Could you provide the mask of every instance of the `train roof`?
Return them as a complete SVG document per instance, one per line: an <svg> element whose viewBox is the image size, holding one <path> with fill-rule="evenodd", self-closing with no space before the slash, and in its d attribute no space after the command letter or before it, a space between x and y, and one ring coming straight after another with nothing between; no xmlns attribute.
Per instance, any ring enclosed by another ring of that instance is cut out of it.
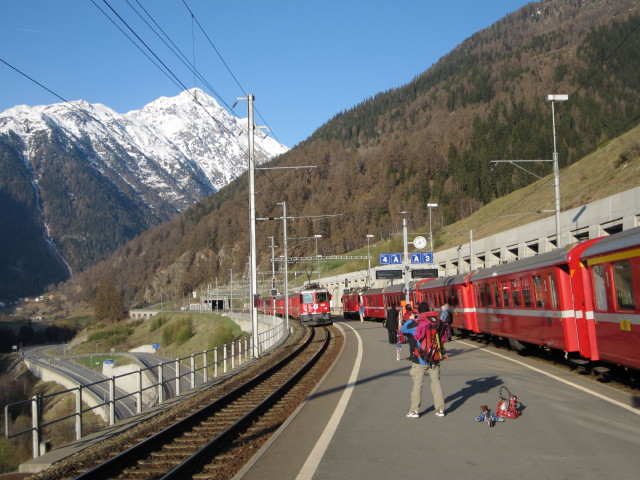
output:
<svg viewBox="0 0 640 480"><path fill-rule="evenodd" d="M358 293L368 295L385 293L389 293L402 292L404 289L404 283L397 283L399 284L388 285L388 286L372 289L364 290ZM409 281L409 290L412 290L417 282L417 281Z"/></svg>
<svg viewBox="0 0 640 480"><path fill-rule="evenodd" d="M538 268L542 268L567 262L568 255L575 246L575 244L566 247L512 262L491 267L477 271L470 276L471 280L479 280L495 276L509 274Z"/></svg>
<svg viewBox="0 0 640 480"><path fill-rule="evenodd" d="M640 246L640 227L636 227L602 238L596 243L585 250L581 256L581 258L590 257L607 253L618 250L635 246Z"/></svg>
<svg viewBox="0 0 640 480"><path fill-rule="evenodd" d="M425 286L428 288L447 286L464 283L466 278L470 273L464 273L446 277L442 277L430 280L421 284L420 287Z"/></svg>

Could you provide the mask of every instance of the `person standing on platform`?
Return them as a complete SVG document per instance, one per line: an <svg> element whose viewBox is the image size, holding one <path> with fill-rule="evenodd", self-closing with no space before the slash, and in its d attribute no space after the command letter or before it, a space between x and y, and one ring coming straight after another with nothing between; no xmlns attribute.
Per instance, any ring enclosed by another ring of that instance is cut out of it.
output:
<svg viewBox="0 0 640 480"><path fill-rule="evenodd" d="M362 322L364 322L364 314L365 310L363 305L361 304L359 308L359 314L361 323Z"/></svg>
<svg viewBox="0 0 640 480"><path fill-rule="evenodd" d="M415 341L412 335L407 333L403 332L405 341L409 346L409 360L413 361L414 357L414 353ZM412 321L412 318L414 313L410 304L406 304L404 308L403 316L403 320L401 326L401 333L402 331L402 326Z"/></svg>
<svg viewBox="0 0 640 480"><path fill-rule="evenodd" d="M419 411L421 405L422 395L422 390L425 374L428 373L431 380L431 388L436 416L441 417L445 417L444 404L444 396L440 380L440 362L427 362L417 355L412 355L412 365L410 373L412 379L411 402L410 409L406 416L409 418L417 418L420 416ZM401 332L413 338L420 322L429 322L426 312L415 319L405 322L401 329ZM415 345L415 338L412 343Z"/></svg>
<svg viewBox="0 0 640 480"><path fill-rule="evenodd" d="M388 331L388 338L389 344L396 344L398 340L397 336L397 332L399 328L398 316L399 318L398 312L394 306L392 306L387 309L386 314L386 327Z"/></svg>

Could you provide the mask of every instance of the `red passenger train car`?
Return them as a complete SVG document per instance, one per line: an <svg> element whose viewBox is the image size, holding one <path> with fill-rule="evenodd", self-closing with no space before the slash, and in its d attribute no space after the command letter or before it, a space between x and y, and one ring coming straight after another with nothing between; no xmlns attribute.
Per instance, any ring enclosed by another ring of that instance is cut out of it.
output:
<svg viewBox="0 0 640 480"><path fill-rule="evenodd" d="M348 293L343 295L341 298L343 317L346 319L357 319L359 315L360 299L359 290L355 291L351 291Z"/></svg>
<svg viewBox="0 0 640 480"><path fill-rule="evenodd" d="M600 239L593 239L580 244L478 271L469 276L468 281L471 285L474 293L477 331L508 339L514 348L522 348L522 343L537 345L562 350L566 352L579 352L580 348L574 291L572 287L572 277L580 268L580 253Z"/></svg>
<svg viewBox="0 0 640 480"><path fill-rule="evenodd" d="M452 327L457 331L468 331L479 333L476 314L475 301L471 285L468 281L470 274L466 273L442 278L420 280L416 284L412 292L413 303L417 305L422 302L426 302L431 310L438 310L443 304L448 304L452 310Z"/></svg>
<svg viewBox="0 0 640 480"><path fill-rule="evenodd" d="M588 355L582 355L595 360L599 359L640 370L640 226L601 239L582 252L581 261L586 268L586 274L582 278L583 282L582 289L587 292L582 308L582 323L590 341Z"/></svg>
<svg viewBox="0 0 640 480"><path fill-rule="evenodd" d="M298 292L288 296L288 313L289 317L299 320L301 324L314 325L332 325L331 306L331 294L326 288L315 285L311 285L302 289ZM285 295L268 297L263 298L261 304L261 313L268 314L284 317L285 313Z"/></svg>
<svg viewBox="0 0 640 480"><path fill-rule="evenodd" d="M410 284L410 298L414 306L425 300L433 310L446 303L453 307L453 328L459 332L469 332L507 339L513 348L522 350L527 344L560 351L594 361L602 360L609 363L640 370L640 226L610 236L593 239L532 257L464 274L442 278L421 280ZM343 299L344 314L357 316L359 304L365 305L365 319L383 320L388 306L399 307L404 299L403 284L356 292Z"/></svg>

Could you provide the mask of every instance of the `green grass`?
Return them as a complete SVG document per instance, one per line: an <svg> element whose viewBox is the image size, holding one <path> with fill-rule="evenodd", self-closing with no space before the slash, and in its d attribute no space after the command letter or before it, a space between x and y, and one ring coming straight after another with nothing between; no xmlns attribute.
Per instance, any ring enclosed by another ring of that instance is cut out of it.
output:
<svg viewBox="0 0 640 480"><path fill-rule="evenodd" d="M114 360L114 361L124 358L120 356L107 355L103 354L93 356L89 357L83 357L77 358L73 361L93 370L102 370L102 367L105 360Z"/></svg>

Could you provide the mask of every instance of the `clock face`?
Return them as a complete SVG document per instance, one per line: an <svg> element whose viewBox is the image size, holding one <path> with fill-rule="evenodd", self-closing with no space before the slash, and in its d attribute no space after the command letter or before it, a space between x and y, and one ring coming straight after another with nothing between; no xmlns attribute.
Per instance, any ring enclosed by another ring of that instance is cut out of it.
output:
<svg viewBox="0 0 640 480"><path fill-rule="evenodd" d="M413 241L413 244L416 248L421 249L425 248L427 244L427 242L425 238L421 236L417 236L419 237L415 237Z"/></svg>

